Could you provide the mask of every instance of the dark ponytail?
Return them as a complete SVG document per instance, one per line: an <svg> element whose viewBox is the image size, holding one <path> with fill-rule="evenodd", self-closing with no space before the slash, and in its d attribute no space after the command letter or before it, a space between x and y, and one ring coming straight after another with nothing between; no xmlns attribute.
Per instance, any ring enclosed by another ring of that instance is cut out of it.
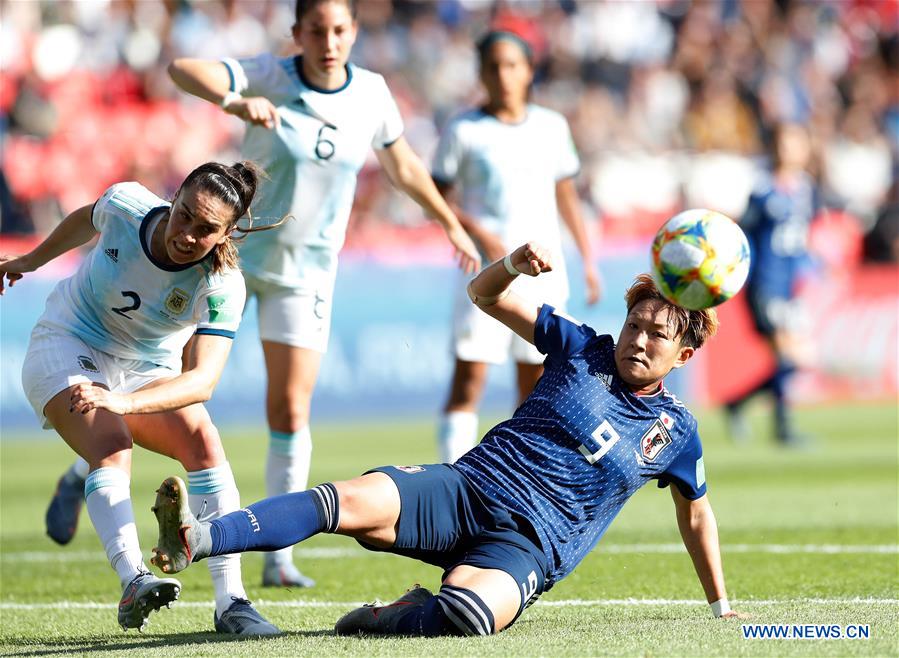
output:
<svg viewBox="0 0 899 658"><path fill-rule="evenodd" d="M178 191L191 187L211 194L227 204L234 212L233 222L248 213L250 206L255 195L259 179L266 174L260 168L252 162L239 162L230 167L216 162L207 162L194 169L184 180Z"/></svg>

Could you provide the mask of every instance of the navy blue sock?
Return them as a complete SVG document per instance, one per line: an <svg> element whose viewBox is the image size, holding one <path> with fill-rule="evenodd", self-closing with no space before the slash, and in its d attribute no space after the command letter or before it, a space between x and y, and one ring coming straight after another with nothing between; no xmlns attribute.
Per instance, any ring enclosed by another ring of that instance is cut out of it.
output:
<svg viewBox="0 0 899 658"><path fill-rule="evenodd" d="M437 595L420 604L408 606L408 611L395 619L391 629L393 634L432 637L450 635L489 635L495 633L495 626L493 614L480 597L469 589L444 585Z"/></svg>
<svg viewBox="0 0 899 658"><path fill-rule="evenodd" d="M339 510L337 492L332 484L327 483L306 491L286 494L262 500L245 508L220 517L209 524L212 543L211 556L251 551L271 551L293 545L321 532L335 532L339 522Z"/></svg>
<svg viewBox="0 0 899 658"><path fill-rule="evenodd" d="M393 634L402 635L432 637L449 634L445 631L451 627L446 616L438 602L437 596L433 596L422 604L409 605L403 614L395 619L390 629Z"/></svg>

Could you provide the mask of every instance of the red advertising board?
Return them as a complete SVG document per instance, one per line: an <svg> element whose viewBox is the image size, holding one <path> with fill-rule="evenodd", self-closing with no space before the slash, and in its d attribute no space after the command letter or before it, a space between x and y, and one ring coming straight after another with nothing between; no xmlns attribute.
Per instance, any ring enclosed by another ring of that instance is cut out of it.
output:
<svg viewBox="0 0 899 658"><path fill-rule="evenodd" d="M836 399L895 399L899 390L899 267L866 265L810 283L799 296L808 319L806 340L813 356L812 367L797 373L790 392L799 400L819 402ZM754 330L745 299L743 294L719 308L720 332L699 354L696 395L711 404L719 404L745 391L772 373L773 359L766 343Z"/></svg>

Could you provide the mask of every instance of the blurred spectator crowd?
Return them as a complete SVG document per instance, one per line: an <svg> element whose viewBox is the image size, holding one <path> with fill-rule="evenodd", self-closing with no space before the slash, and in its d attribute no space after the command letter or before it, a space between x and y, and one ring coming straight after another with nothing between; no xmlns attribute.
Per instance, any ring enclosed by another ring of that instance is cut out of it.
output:
<svg viewBox="0 0 899 658"><path fill-rule="evenodd" d="M442 126L454 113L480 99L474 41L492 24L517 31L533 45L538 63L533 99L568 116L582 160L581 190L596 232L609 236L644 236L681 207L709 206L739 218L760 169L764 167L771 130L776 121L796 121L809 127L815 144L814 176L819 180L823 203L863 238L868 259L895 262L899 252L899 3L889 1L645 0L359 0L360 33L351 61L385 75L406 120L406 137L427 162ZM186 172L205 159L237 159L243 126L213 106L176 92L164 69L174 57L240 57L267 51L292 54L293 0L0 0L0 108L2 233L45 233L69 210L92 201L112 182L135 179L156 191L171 194ZM373 163L361 175L350 241L358 245L395 232L397 223L413 234L424 223L416 207L393 194Z"/></svg>

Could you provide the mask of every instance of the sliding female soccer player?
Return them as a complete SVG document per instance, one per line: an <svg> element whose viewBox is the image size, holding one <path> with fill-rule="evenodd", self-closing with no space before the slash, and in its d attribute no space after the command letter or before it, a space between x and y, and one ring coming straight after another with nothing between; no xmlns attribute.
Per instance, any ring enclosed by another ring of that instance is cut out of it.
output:
<svg viewBox="0 0 899 658"><path fill-rule="evenodd" d="M353 536L365 547L415 558L445 568L438 594L416 587L390 606L356 608L337 622L338 634L487 635L509 627L528 605L571 571L592 550L630 496L651 480L670 487L679 528L714 616L730 616L714 514L707 498L702 448L695 418L662 384L670 370L684 366L718 327L714 310L688 311L672 305L661 296L649 275L641 275L626 294L628 312L616 345L612 336L600 334L545 305L528 302L508 289L520 273L536 276L553 269L546 250L526 244L484 270L469 284L468 293L475 304L546 354L545 374L513 417L490 430L482 442L453 464L377 468L354 480L320 485L308 491L270 498L208 523L196 520L185 503L184 484L177 478L168 478L159 489L155 508L161 532L152 562L168 574L180 571L192 562L215 555L291 545L323 531Z"/></svg>
<svg viewBox="0 0 899 658"><path fill-rule="evenodd" d="M558 215L564 220L581 255L588 304L599 300L600 286L581 212L575 181L580 164L568 124L562 115L529 102L533 72L533 55L527 41L511 31L495 30L484 36L478 44L481 82L488 96L483 106L464 112L450 122L441 137L431 172L441 191L459 199L459 218L489 262L502 257L512 246L533 238L557 255L556 269L544 277L516 281L514 289L525 296L543 300L561 309L567 301L569 285L561 254L562 244ZM438 432L440 460L451 463L475 445L478 435L478 408L491 364L502 364L510 357L516 362L518 405L526 399L543 372L543 355L530 343L468 303L463 284L458 286L453 311L454 374Z"/></svg>
<svg viewBox="0 0 899 658"><path fill-rule="evenodd" d="M87 243L99 232L101 238L74 275L56 285L31 336L21 375L25 392L44 428L52 427L89 466L82 492L92 521L123 588L117 619L123 629L144 627L151 612L177 599L181 587L177 580L156 578L144 566L130 498L130 477L133 443L178 460L187 471L186 500L197 515L208 519L240 508L239 494L216 429L202 403L211 396L227 358L244 306L245 288L232 238L239 218L246 217L257 188L259 170L245 162L230 166L209 162L189 173L170 204L134 181L111 186L95 204L75 210L33 251L15 259L0 259L0 295L5 277L10 285L60 255ZM220 556L208 564L215 590L215 627L218 632L261 635L280 632L249 604L241 580L239 556Z"/></svg>
<svg viewBox="0 0 899 658"><path fill-rule="evenodd" d="M267 54L240 60L206 61L181 59L170 66L171 77L184 91L216 104L247 123L242 154L262 165L271 178L262 184L255 214L261 217L292 215L295 219L260 239L241 246L240 257L249 292L257 298L259 326L267 374L268 453L265 470L269 496L306 489L311 459L310 404L323 353L327 350L337 265L354 197L357 176L371 148L391 182L442 224L465 272L475 272L480 262L476 248L438 192L426 168L403 137L403 123L395 101L382 76L347 63L357 34L354 0L297 0L292 34L303 55L283 58ZM304 587L314 584L293 565L290 548L265 557L263 585Z"/></svg>

